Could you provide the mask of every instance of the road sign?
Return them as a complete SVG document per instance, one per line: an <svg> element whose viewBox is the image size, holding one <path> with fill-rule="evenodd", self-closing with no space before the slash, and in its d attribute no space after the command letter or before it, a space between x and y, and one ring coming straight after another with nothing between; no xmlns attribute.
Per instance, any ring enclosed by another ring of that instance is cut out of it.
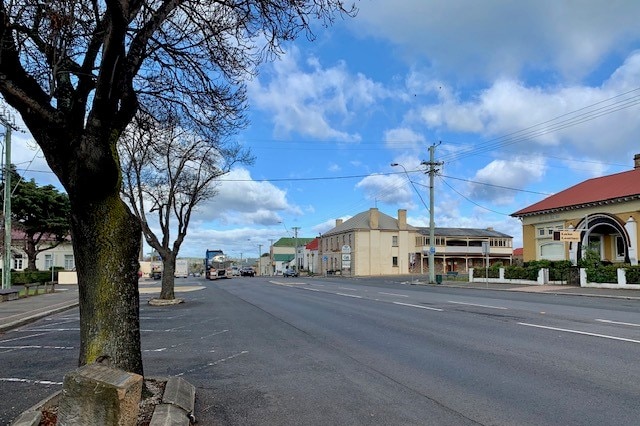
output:
<svg viewBox="0 0 640 426"><path fill-rule="evenodd" d="M328 260L328 256L323 256L323 262L325 262L325 264Z"/></svg>
<svg viewBox="0 0 640 426"><path fill-rule="evenodd" d="M429 250L429 251L431 254L435 254L436 250L435 247L431 246Z"/></svg>
<svg viewBox="0 0 640 426"><path fill-rule="evenodd" d="M342 253L350 254L351 252L351 247L348 245L343 245L342 248Z"/></svg>
<svg viewBox="0 0 640 426"><path fill-rule="evenodd" d="M343 263L345 261L349 261L351 260L351 256L352 255L343 253L342 255L342 259Z"/></svg>

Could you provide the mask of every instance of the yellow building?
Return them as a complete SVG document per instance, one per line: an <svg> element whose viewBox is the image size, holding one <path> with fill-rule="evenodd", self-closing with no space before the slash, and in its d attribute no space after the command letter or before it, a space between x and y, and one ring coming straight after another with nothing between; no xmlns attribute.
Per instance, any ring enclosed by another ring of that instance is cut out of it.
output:
<svg viewBox="0 0 640 426"><path fill-rule="evenodd" d="M640 242L637 227L637 223L640 218L640 153L634 156L634 170L587 180L510 215L521 219L523 230L523 261L540 260L571 260L574 265L583 257L587 248L598 253L602 261L629 263L633 265L638 265L638 246Z"/></svg>
<svg viewBox="0 0 640 426"><path fill-rule="evenodd" d="M335 227L320 237L319 254L321 261L321 273L340 273L344 275L359 276L395 275L414 273L428 273L429 229L415 227L407 224L407 212L403 209L398 210L397 219L373 209L360 213L345 221L338 219ZM506 264L511 263L512 251L512 237L492 229L444 228L435 227L435 274L442 274L453 272L468 273L468 268L482 266L488 258L490 264L500 261Z"/></svg>

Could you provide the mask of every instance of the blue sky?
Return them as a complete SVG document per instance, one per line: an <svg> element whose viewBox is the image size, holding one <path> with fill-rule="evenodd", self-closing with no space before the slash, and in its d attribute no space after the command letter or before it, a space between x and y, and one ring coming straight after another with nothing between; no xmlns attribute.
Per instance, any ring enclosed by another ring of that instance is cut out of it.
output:
<svg viewBox="0 0 640 426"><path fill-rule="evenodd" d="M277 61L263 65L258 76L248 82L250 126L236 135L237 141L251 150L257 159L253 165L234 169L220 184L218 196L197 209L180 254L184 257L204 257L204 250L218 248L235 257L254 257L267 250L271 240L292 236L296 227L300 237L313 237L332 228L337 218L346 219L373 206L395 217L399 208L407 209L409 224L428 227L429 213L401 167L390 167L391 162L402 164L422 197L428 203L428 177L420 163L429 159L428 147L435 144L435 159L444 163L435 182L435 226L493 228L513 236L515 248L522 245L521 225L509 214L586 179L632 169L633 155L640 152L640 51L640 3L634 0L611 2L588 0L482 1L366 0L358 2L358 17L337 20L330 28L314 27L315 41L304 38L284 46L285 54ZM28 134L13 134L13 160L26 175L42 185L56 182Z"/></svg>

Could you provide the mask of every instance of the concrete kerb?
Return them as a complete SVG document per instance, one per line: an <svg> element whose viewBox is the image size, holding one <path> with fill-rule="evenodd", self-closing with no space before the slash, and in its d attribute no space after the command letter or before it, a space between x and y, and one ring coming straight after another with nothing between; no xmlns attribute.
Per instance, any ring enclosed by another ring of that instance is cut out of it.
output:
<svg viewBox="0 0 640 426"><path fill-rule="evenodd" d="M18 327L35 321L42 318L46 317L50 315L68 310L78 306L79 302L78 301L74 301L65 303L60 306L25 316L20 317L13 321L0 324L0 332L4 332Z"/></svg>

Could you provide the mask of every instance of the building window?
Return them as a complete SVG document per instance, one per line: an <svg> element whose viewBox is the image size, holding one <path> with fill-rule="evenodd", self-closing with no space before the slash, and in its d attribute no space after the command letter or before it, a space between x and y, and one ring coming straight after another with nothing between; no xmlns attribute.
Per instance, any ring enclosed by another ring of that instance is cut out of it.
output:
<svg viewBox="0 0 640 426"><path fill-rule="evenodd" d="M393 267L397 267L398 265L398 258L397 256L393 256L392 259L392 265Z"/></svg>
<svg viewBox="0 0 640 426"><path fill-rule="evenodd" d="M392 235L392 246L394 247L398 247L398 236L394 235L393 237Z"/></svg>
<svg viewBox="0 0 640 426"><path fill-rule="evenodd" d="M23 258L22 254L15 254L13 260L13 269L16 270L22 270L23 268Z"/></svg>
<svg viewBox="0 0 640 426"><path fill-rule="evenodd" d="M64 255L64 269L67 270L74 270L75 268L74 256L72 255Z"/></svg>
<svg viewBox="0 0 640 426"><path fill-rule="evenodd" d="M54 266L53 263L53 255L51 254L45 254L45 269L50 269Z"/></svg>
<svg viewBox="0 0 640 426"><path fill-rule="evenodd" d="M616 260L621 261L623 261L626 253L625 252L625 243L624 239L620 236L619 235L615 237L616 247Z"/></svg>
<svg viewBox="0 0 640 426"><path fill-rule="evenodd" d="M548 260L564 260L564 243L547 243L540 246L540 258Z"/></svg>

